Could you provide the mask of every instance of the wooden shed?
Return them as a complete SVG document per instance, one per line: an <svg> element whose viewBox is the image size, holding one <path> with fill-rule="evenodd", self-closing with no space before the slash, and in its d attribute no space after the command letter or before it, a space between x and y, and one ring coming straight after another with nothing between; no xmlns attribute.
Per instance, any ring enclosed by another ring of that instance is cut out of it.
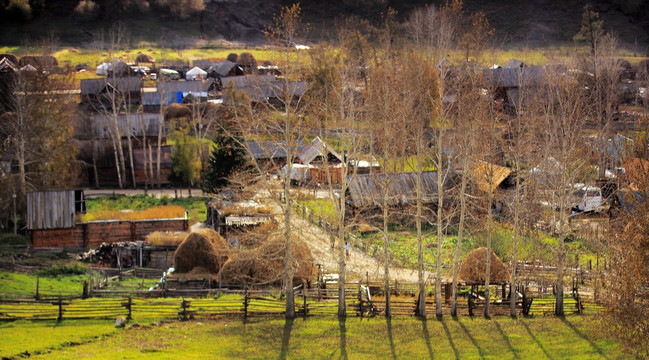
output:
<svg viewBox="0 0 649 360"><path fill-rule="evenodd" d="M75 227L75 218L76 214L85 211L85 203L83 190L53 190L49 191L28 192L27 196L27 226L28 230L58 229L67 229Z"/></svg>
<svg viewBox="0 0 649 360"><path fill-rule="evenodd" d="M413 172L408 172L404 173L376 174L357 175L350 180L349 187L349 202L354 208L379 207L383 205L384 188L387 186L388 198L387 202L389 206L401 206L412 205L416 203L416 190L417 174ZM428 171L421 174L422 197L425 203L435 203L437 200L437 171Z"/></svg>

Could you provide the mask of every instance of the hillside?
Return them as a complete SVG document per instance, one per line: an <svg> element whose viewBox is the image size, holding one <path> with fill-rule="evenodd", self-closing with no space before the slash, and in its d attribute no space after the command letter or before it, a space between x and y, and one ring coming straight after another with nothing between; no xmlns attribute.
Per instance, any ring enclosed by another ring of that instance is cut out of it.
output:
<svg viewBox="0 0 649 360"><path fill-rule="evenodd" d="M0 33L0 45L17 45L33 43L44 37L55 38L64 45L90 46L100 30L107 28L118 20L125 24L132 43L143 41L161 43L171 47L200 46L215 40L225 40L254 45L263 42L263 29L271 23L273 14L282 6L294 2L293 0L205 0L206 9L183 20L178 15L150 0L151 5L146 12L134 5L135 1L123 0L114 1L96 0L98 7L94 14L83 16L73 10L79 0L41 0L42 7L34 6L29 16L17 16L5 10L0 16L5 24L5 30ZM503 45L525 45L542 46L570 40L579 29L584 0L532 0L526 1L464 0L464 14L483 11L496 31L497 42ZM414 9L429 3L440 5L442 0L429 1L417 0L406 1L386 0L302 0L303 17L312 30L309 40L313 42L328 38L334 24L340 19L347 16L356 16L374 23L380 22L381 16L390 7L397 10L402 21ZM607 29L617 34L625 45L631 45L642 54L646 53L649 42L649 2L637 0L594 0L592 5L599 12Z"/></svg>

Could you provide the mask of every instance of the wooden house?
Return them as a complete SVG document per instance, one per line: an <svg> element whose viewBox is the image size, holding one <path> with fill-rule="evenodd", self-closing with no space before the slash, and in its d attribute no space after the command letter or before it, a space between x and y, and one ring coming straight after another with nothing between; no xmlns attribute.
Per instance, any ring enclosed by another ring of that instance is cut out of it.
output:
<svg viewBox="0 0 649 360"><path fill-rule="evenodd" d="M382 207L384 202L384 190L387 186L387 205L391 207L402 207L411 206L416 204L416 192L417 174L413 172L403 172L405 173L373 174L356 175L350 178L349 187L347 197L347 202L354 210L370 209ZM421 173L422 200L425 204L432 205L436 205L438 196L437 177L437 171L429 171ZM451 182L448 179L445 187Z"/></svg>
<svg viewBox="0 0 649 360"><path fill-rule="evenodd" d="M82 103L88 104L90 108L96 110L112 108L114 102L117 104L123 104L125 103L139 105L141 102L142 79L138 77L121 77L117 78L81 79L81 99Z"/></svg>

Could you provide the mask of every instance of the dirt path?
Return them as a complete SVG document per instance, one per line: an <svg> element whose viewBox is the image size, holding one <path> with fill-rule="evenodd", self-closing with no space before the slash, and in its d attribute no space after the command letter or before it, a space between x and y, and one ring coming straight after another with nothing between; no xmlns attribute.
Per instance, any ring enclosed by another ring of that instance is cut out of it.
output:
<svg viewBox="0 0 649 360"><path fill-rule="evenodd" d="M338 273L338 249L333 248L328 236L323 229L295 215L291 219L302 240L310 247L316 263L321 265L326 273ZM347 259L347 281L352 281L365 280L368 275L370 280L378 281L382 281L384 276L383 263L363 252L350 247ZM390 267L389 273L392 280L396 280L400 282L418 282L418 277L416 270L393 267ZM426 272L425 276L429 281L433 279L432 274Z"/></svg>

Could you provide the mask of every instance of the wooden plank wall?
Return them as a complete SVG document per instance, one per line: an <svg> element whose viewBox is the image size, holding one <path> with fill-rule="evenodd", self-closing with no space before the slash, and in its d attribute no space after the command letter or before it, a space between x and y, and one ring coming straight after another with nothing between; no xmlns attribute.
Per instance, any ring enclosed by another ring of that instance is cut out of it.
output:
<svg viewBox="0 0 649 360"><path fill-rule="evenodd" d="M75 190L59 190L57 191L47 191L31 192L27 194L27 228L31 230L42 229L54 229L73 228L75 224Z"/></svg>
<svg viewBox="0 0 649 360"><path fill-rule="evenodd" d="M168 231L172 232L187 231L190 227L187 219L174 219L170 220L119 221L111 221L93 222L78 224L73 228L69 229L51 229L33 230L31 234L32 248L81 248L96 247L103 243L138 241L144 241L147 235L152 232L159 231Z"/></svg>

